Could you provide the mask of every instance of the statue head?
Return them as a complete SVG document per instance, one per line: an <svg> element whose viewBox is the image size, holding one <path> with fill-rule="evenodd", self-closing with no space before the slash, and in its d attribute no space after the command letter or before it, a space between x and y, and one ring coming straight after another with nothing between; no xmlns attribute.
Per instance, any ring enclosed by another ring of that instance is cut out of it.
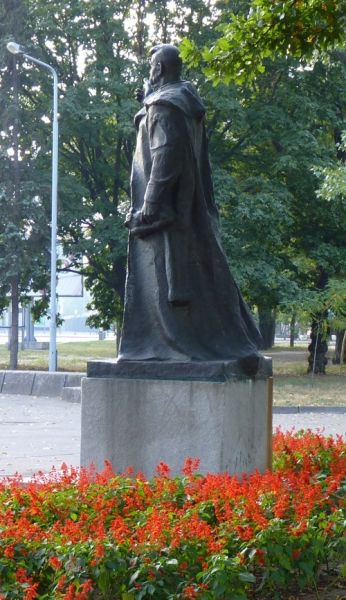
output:
<svg viewBox="0 0 346 600"><path fill-rule="evenodd" d="M180 57L178 48L169 44L160 44L160 45L153 47L150 52L151 57L150 64L150 74L149 81L152 86L157 86L159 87L167 83L180 80L182 65L182 61Z"/></svg>

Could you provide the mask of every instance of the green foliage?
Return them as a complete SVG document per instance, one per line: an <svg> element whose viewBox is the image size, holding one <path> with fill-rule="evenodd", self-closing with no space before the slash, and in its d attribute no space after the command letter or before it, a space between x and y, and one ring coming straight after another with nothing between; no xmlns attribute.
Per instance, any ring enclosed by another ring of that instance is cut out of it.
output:
<svg viewBox="0 0 346 600"><path fill-rule="evenodd" d="M0 226L0 297L1 311L9 303L9 294L24 302L30 289L36 291L48 288L49 240L49 191L41 179L42 174L37 167L37 156L49 151L49 142L41 118L44 114L39 103L30 93L31 88L37 85L36 72L31 70L23 72L18 60L6 51L5 43L18 34L23 41L28 38L26 4L21 0L10 3L3 3L0 8L1 35L0 62L0 119L1 123L0 146L0 210L2 216ZM14 322L17 317L18 308L15 304L12 308ZM38 317L38 305L36 311Z"/></svg>
<svg viewBox="0 0 346 600"><path fill-rule="evenodd" d="M130 200L129 179L135 140L133 117L139 106L134 99L134 91L148 74L147 49L160 41L182 42L182 54L193 59L186 62L186 76L197 85L207 107L207 128L217 201L220 208L223 242L235 277L251 306L296 309L315 286L317 267L322 266L330 276L342 279L346 262L345 245L346 226L339 139L344 123L346 65L339 51L328 57L320 55L305 69L297 58L313 49L326 49L343 28L343 2L270 2L264 0L232 2L232 20L228 1L178 0L174 2L92 0L86 3L58 0L51 11L43 0L16 0L25 10L25 20L14 19L12 25L0 31L3 42L13 37L26 44L30 53L53 65L59 73L60 140L59 145L59 236L73 268L85 276L85 286L92 292L90 324L106 329L121 321L127 234L122 224ZM24 285L49 290L43 276L48 260L50 182L51 80L37 68L24 63L18 65L20 97L21 142L26 159L22 163L20 198L24 212L15 211L14 232L10 225L7 194L0 194L8 222L0 250L4 276L11 272L11 264L34 268ZM217 54L223 45L222 58L211 58L210 69L220 64L222 83L216 88L200 74L199 48L206 46ZM1 107L10 113L11 84L9 77L12 60L2 45L0 58L6 66L6 85L0 92ZM7 178L11 161L2 137L0 161ZM255 85L225 85L228 81L248 80L249 71L256 75ZM297 47L291 45L296 21L304 24ZM316 40L305 43L315 27L320 27ZM332 34L329 21L339 17ZM30 246L25 235L32 231ZM338 185L334 173L341 174Z"/></svg>
<svg viewBox="0 0 346 600"><path fill-rule="evenodd" d="M340 220L344 220L346 217L346 168L345 164L346 150L346 131L340 134L341 141L338 144L338 148L337 148L340 158L339 164L333 164L319 168L315 168L314 172L321 179L321 184L317 192L318 197L325 199L329 203L337 203Z"/></svg>
<svg viewBox="0 0 346 600"><path fill-rule="evenodd" d="M3 299L9 291L12 279L18 276L21 296L24 301L27 292L33 289L38 290L47 287L47 278L46 274L49 257L47 247L49 242L45 212L39 202L35 203L31 195L26 202L22 195L21 203L14 202L5 194L0 197L0 209L3 216L0 225L0 264L1 284L0 288Z"/></svg>
<svg viewBox="0 0 346 600"><path fill-rule="evenodd" d="M87 319L87 325L98 329L111 330L115 323L119 331L121 327L123 308L123 295L114 296L115 290L124 290L126 271L125 264L125 260L123 256L119 257L115 257L113 261L108 258L108 264L113 265L113 271L109 271L105 274L100 274L101 266L98 273L94 268L95 262L93 263L93 267L86 267L86 273L90 272L86 280L87 290L89 285L93 292L93 297L87 308L91 310L91 314ZM102 254L101 261L106 260Z"/></svg>
<svg viewBox="0 0 346 600"><path fill-rule="evenodd" d="M340 331L346 329L346 279L331 279L328 283L325 289L320 292L310 292L310 298L306 298L304 305L305 310L306 310L316 318L321 314L328 314L328 325L334 329Z"/></svg>
<svg viewBox="0 0 346 600"><path fill-rule="evenodd" d="M344 273L346 224L338 202L332 201L326 208L326 201L316 194L319 179L312 173L312 166L338 161L334 140L334 127L339 127L343 121L339 114L340 99L340 83L345 75L343 65L324 65L318 62L311 71L298 70L296 62L279 61L258 79L256 91L234 86L226 87L221 85L217 88L216 113L217 126L210 132L210 144L217 198L220 206L225 246L236 278L251 304L285 307L299 305L304 299L305 291L315 287L317 266L322 265L328 273Z"/></svg>
<svg viewBox="0 0 346 600"><path fill-rule="evenodd" d="M233 82L241 84L251 81L265 71L268 61L290 56L306 60L314 58L316 51L320 53L334 48L345 40L346 11L345 0L264 0L252 0L248 2L236 2L234 9L223 11L218 27L221 34L214 44L203 49L192 40L185 39L180 47L183 56L192 66L205 61L205 72L216 84Z"/></svg>
<svg viewBox="0 0 346 600"><path fill-rule="evenodd" d="M169 2L148 2L124 0L115 4L105 0L84 4L62 1L55 2L54 12L48 10L44 1L23 0L27 10L27 21L33 32L32 43L26 46L32 54L55 67L59 76L60 141L59 146L59 233L65 253L71 261L71 268L80 271L86 278L85 282L92 295L90 323L105 328L121 321L127 234L123 226L124 215L130 200L129 181L135 138L133 116L140 107L134 99L134 91L148 74L147 51L156 42L177 38L187 29L195 36L200 35L202 25L210 20L213 9L213 2L179 0L174 8ZM40 77L38 89L30 93L30 81L27 81L27 94L34 99L36 113L47 114L51 92L47 78ZM41 187L49 188L49 155L40 151L36 161L36 167L41 177ZM146 19L150 15L155 39L151 41Z"/></svg>
<svg viewBox="0 0 346 600"><path fill-rule="evenodd" d="M83 5L73 2L55 2L54 12L47 11L46 3L27 0L28 16L35 34L34 55L55 66L59 76L60 87L59 102L60 124L59 159L59 231L65 255L69 256L71 269L80 271L86 278L86 286L92 293L92 304L99 312L99 316L92 315L91 320L106 328L119 319L119 303L123 297L124 278L119 276L117 265L126 258L126 234L122 224L124 208L129 201L129 180L134 138L132 119L137 107L133 97L138 80L138 68L135 55L131 56L135 43L125 28L125 20L129 17L133 3L126 1L115 4L104 0ZM41 155L38 167L45 173L49 157ZM50 89L45 87L44 94L47 99Z"/></svg>
<svg viewBox="0 0 346 600"><path fill-rule="evenodd" d="M104 470L97 474L93 468L74 469L62 464L61 471L38 475L25 484L19 475L0 483L0 595L13 599L77 598L83 600L95 597L106 600L165 600L197 598L201 600L243 600L254 597L279 599L286 593L296 594L317 583L323 565L333 566L343 560L345 549L345 480L346 474L345 443L340 437L333 438L310 432L284 433L278 431L274 437L274 470L233 476L227 473L196 474L198 459L187 458L180 476L171 477L169 466L162 462L157 465L156 475L149 480L129 469L125 473L115 474L107 460Z"/></svg>

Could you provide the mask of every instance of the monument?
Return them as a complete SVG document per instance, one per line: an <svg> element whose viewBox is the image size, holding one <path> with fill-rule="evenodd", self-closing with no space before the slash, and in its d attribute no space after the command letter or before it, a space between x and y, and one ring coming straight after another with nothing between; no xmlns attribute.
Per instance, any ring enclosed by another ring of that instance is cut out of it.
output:
<svg viewBox="0 0 346 600"><path fill-rule="evenodd" d="M195 88L188 82L181 79L181 61L177 47L164 43L151 49L150 78L140 99L143 105L135 118L137 141L131 176L131 208L124 223L129 229L128 264L123 327L118 360L88 363L88 377L82 382L82 464L93 462L100 468L104 459L111 460L116 471L124 469L129 465L150 475L161 460L166 461L176 473L187 456L199 456L202 470L241 472L267 468L270 462L271 421L270 390L271 362L258 353L260 335L253 318L231 274L220 240L217 209L214 198L204 121L205 108Z"/></svg>

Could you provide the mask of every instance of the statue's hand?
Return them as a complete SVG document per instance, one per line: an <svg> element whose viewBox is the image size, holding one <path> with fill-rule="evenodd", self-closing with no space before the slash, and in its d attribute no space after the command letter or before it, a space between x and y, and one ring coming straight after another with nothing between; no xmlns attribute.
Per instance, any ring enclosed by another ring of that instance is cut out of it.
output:
<svg viewBox="0 0 346 600"><path fill-rule="evenodd" d="M126 227L130 227L130 224L132 220L134 212L133 209L130 209L126 214L124 224Z"/></svg>
<svg viewBox="0 0 346 600"><path fill-rule="evenodd" d="M137 88L135 91L135 99L140 103L142 103L145 95L145 93L144 89L140 88Z"/></svg>
<svg viewBox="0 0 346 600"><path fill-rule="evenodd" d="M157 207L149 203L144 203L141 213L142 213L142 219L143 223L145 223L150 224L154 222L156 217L157 211Z"/></svg>
<svg viewBox="0 0 346 600"><path fill-rule="evenodd" d="M140 103L143 103L144 98L145 98L154 91L152 86L148 80L144 80L144 84L143 88L137 88L135 91L135 96L136 100Z"/></svg>

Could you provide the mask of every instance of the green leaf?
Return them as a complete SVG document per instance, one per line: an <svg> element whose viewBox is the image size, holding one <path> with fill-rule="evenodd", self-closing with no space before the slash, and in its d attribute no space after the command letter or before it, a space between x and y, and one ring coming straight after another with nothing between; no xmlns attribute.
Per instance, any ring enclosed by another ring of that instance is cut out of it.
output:
<svg viewBox="0 0 346 600"><path fill-rule="evenodd" d="M239 574L239 579L242 581L249 583L254 583L256 582L256 578L253 574L245 572Z"/></svg>
<svg viewBox="0 0 346 600"><path fill-rule="evenodd" d="M129 583L130 587L138 578L142 570L138 569L132 575L130 579Z"/></svg>

